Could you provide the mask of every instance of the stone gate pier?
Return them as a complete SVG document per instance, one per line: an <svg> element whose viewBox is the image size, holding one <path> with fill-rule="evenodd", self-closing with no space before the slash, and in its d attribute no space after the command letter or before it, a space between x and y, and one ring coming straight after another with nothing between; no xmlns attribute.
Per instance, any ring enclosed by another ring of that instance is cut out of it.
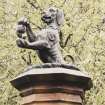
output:
<svg viewBox="0 0 105 105"><path fill-rule="evenodd" d="M85 91L90 89L92 86L92 82L90 77L86 74L85 74L78 70L77 71L75 67L68 68L62 67L37 67L38 68L34 67L30 68L25 72L21 74L17 77L11 81L11 83L16 89L20 91L20 95L22 98L21 105L84 105L83 103L85 92Z"/></svg>

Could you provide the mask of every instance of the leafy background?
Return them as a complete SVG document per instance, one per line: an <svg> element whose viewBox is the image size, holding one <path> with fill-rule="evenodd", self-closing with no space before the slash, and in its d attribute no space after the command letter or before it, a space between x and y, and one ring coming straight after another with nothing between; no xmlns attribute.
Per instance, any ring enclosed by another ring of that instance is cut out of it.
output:
<svg viewBox="0 0 105 105"><path fill-rule="evenodd" d="M17 37L15 31L16 23L19 18L23 16L27 17L30 21L32 27L34 31L37 30L41 30L39 29L43 27L43 23L40 20L40 14L42 10L46 7L46 8L51 5L63 9L65 16L65 21L63 27L61 28L61 32L60 36L61 40L60 44L62 53L65 59L68 63L74 63L82 70L88 72L91 77L92 77L93 83L93 87L90 91L86 92L86 96L85 105L105 105L105 18L104 20L105 14L105 0L0 0L0 105L20 105L20 99L18 91L12 87L9 81L15 77L19 74L29 65L37 63L41 63L36 54L34 51L21 49L16 47L16 42L15 42ZM74 59L74 61L71 60Z"/></svg>

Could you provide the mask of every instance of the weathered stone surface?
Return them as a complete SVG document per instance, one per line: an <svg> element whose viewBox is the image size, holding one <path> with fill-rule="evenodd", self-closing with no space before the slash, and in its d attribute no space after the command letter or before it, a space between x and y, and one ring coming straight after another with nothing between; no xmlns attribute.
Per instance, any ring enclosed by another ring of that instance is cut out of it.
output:
<svg viewBox="0 0 105 105"><path fill-rule="evenodd" d="M62 84L69 85L76 85L78 87L82 87L84 89L90 89L92 85L91 80L91 79L88 75L83 73L80 71L69 69L63 68L59 68L60 67L56 68L33 68L33 69L28 71L21 74L16 78L12 81L11 82L14 87L20 90L21 89L25 89L23 88L29 87L33 85L44 84L42 83L47 84L59 84L64 85Z"/></svg>
<svg viewBox="0 0 105 105"><path fill-rule="evenodd" d="M44 94L34 94L27 96L23 98L22 103L23 105L27 103L32 103L33 102L35 103L38 102L36 103L40 102L38 103L47 102L58 102L73 103L82 103L82 100L80 96L79 95L64 93L48 93Z"/></svg>
<svg viewBox="0 0 105 105"><path fill-rule="evenodd" d="M57 85L45 85L47 86L43 85L37 85L39 86L34 86L27 89L22 90L20 94L22 97L27 96L31 94L47 93L64 93L73 94L77 94L81 96L82 98L83 96L83 91L84 93L83 89L76 87L71 86L70 88L70 86L60 85L61 86Z"/></svg>
<svg viewBox="0 0 105 105"><path fill-rule="evenodd" d="M47 66L43 68L44 67L38 66L32 66L34 67L29 67L28 69L13 80L11 82L14 87L20 91L20 95L22 98L22 105L53 105L51 104L58 105L83 105L83 102L85 91L91 88L92 86L91 78L86 74L85 74L78 70L74 67L72 65L71 70L69 67L68 69L63 67L55 66L57 67L47 67Z"/></svg>

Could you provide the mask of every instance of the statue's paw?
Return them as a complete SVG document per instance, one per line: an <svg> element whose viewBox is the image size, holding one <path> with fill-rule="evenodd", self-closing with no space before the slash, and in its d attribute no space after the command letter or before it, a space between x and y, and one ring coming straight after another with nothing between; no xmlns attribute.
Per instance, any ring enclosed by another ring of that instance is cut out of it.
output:
<svg viewBox="0 0 105 105"><path fill-rule="evenodd" d="M23 17L19 19L18 24L21 24L27 26L29 23L28 19L24 17Z"/></svg>
<svg viewBox="0 0 105 105"><path fill-rule="evenodd" d="M16 33L19 33L24 34L26 30L26 27L24 25L18 24L20 25L17 25L16 29Z"/></svg>
<svg viewBox="0 0 105 105"><path fill-rule="evenodd" d="M27 46L27 41L26 41L23 39L17 39L16 42L17 46L22 48L26 48Z"/></svg>

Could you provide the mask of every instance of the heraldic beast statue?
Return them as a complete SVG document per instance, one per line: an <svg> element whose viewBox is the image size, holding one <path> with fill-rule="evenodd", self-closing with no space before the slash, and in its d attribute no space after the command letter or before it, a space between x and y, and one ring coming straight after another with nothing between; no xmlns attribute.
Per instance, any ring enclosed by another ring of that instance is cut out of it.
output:
<svg viewBox="0 0 105 105"><path fill-rule="evenodd" d="M61 55L61 53L59 49L59 29L61 25L62 25L64 20L64 16L63 11L58 9L54 7L51 7L43 11L42 16L41 18L43 22L47 24L47 27L46 27L38 32L34 33L33 32L27 19L26 18L22 18L18 21L17 30L17 36L19 37L16 42L17 42L18 47L22 48L33 49L31 50L36 50L39 56L39 58L43 61L41 62L48 63L64 63L64 61ZM25 32L27 33L28 41L23 38L22 39L22 34L26 33Z"/></svg>

